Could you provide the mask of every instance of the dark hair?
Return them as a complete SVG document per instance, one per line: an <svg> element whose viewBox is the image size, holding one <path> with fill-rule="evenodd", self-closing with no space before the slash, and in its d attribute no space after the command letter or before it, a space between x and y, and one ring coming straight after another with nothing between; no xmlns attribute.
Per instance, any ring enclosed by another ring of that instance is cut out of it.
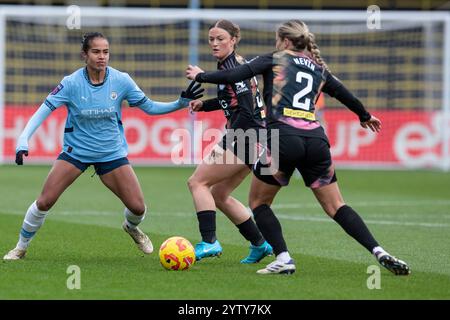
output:
<svg viewBox="0 0 450 320"><path fill-rule="evenodd" d="M223 29L229 33L231 37L235 37L236 38L235 49L241 38L240 31L240 27L229 20L221 19L212 24L209 28L210 31L213 28L219 28Z"/></svg>
<svg viewBox="0 0 450 320"><path fill-rule="evenodd" d="M83 35L83 36L81 44L81 49L86 55L90 47L91 41L96 38L102 38L106 40L108 39L101 33L99 32L91 32Z"/></svg>

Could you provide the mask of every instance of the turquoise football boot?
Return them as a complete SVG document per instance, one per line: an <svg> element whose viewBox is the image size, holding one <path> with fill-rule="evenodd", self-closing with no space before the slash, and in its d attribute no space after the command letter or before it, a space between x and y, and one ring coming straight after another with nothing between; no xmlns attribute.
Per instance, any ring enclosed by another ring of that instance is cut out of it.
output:
<svg viewBox="0 0 450 320"><path fill-rule="evenodd" d="M270 244L266 241L261 245L259 246L250 245L250 252L248 256L242 260L240 262L244 264L248 264L257 263L263 259L265 257L273 254L273 249Z"/></svg>
<svg viewBox="0 0 450 320"><path fill-rule="evenodd" d="M212 243L208 243L203 241L195 245L195 251L196 261L199 261L204 258L209 257L219 256L221 255L223 250L219 242L216 239L216 241Z"/></svg>

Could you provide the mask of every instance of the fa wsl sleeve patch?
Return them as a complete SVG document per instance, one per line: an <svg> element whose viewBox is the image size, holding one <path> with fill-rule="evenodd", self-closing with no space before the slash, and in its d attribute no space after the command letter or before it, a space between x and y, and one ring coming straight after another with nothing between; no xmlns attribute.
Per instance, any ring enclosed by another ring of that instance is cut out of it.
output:
<svg viewBox="0 0 450 320"><path fill-rule="evenodd" d="M65 87L60 83L60 84L51 91L51 95L55 95L61 90Z"/></svg>

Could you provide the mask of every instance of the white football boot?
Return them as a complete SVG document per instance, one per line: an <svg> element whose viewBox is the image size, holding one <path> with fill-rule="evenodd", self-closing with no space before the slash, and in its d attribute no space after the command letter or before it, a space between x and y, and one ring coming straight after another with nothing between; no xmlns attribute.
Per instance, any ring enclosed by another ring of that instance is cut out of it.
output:
<svg viewBox="0 0 450 320"><path fill-rule="evenodd" d="M15 247L15 248L9 251L3 258L3 260L19 260L25 257L26 251L25 249L21 249L17 247Z"/></svg>
<svg viewBox="0 0 450 320"><path fill-rule="evenodd" d="M379 252L375 252L375 256L380 264L395 275L408 275L412 272L407 264L407 263L385 252L383 253Z"/></svg>
<svg viewBox="0 0 450 320"><path fill-rule="evenodd" d="M149 254L153 252L153 247L152 243L147 235L144 233L137 227L134 229L129 229L125 221L122 226L125 232L127 232L131 237L141 251L146 254Z"/></svg>
<svg viewBox="0 0 450 320"><path fill-rule="evenodd" d="M292 258L290 261L286 263L276 260L269 264L263 269L258 270L257 273L260 274L292 274L296 271L296 267Z"/></svg>

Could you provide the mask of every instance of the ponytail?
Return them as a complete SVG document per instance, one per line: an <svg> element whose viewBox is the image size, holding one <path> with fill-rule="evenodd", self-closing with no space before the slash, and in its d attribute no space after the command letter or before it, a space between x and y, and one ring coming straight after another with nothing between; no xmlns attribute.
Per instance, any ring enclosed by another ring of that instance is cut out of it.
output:
<svg viewBox="0 0 450 320"><path fill-rule="evenodd" d="M313 57L317 62L318 63L323 66L323 68L329 71L329 69L326 63L325 62L321 57L319 48L315 42L315 38L314 34L310 33L309 34L309 40L307 43L307 50L311 53Z"/></svg>

